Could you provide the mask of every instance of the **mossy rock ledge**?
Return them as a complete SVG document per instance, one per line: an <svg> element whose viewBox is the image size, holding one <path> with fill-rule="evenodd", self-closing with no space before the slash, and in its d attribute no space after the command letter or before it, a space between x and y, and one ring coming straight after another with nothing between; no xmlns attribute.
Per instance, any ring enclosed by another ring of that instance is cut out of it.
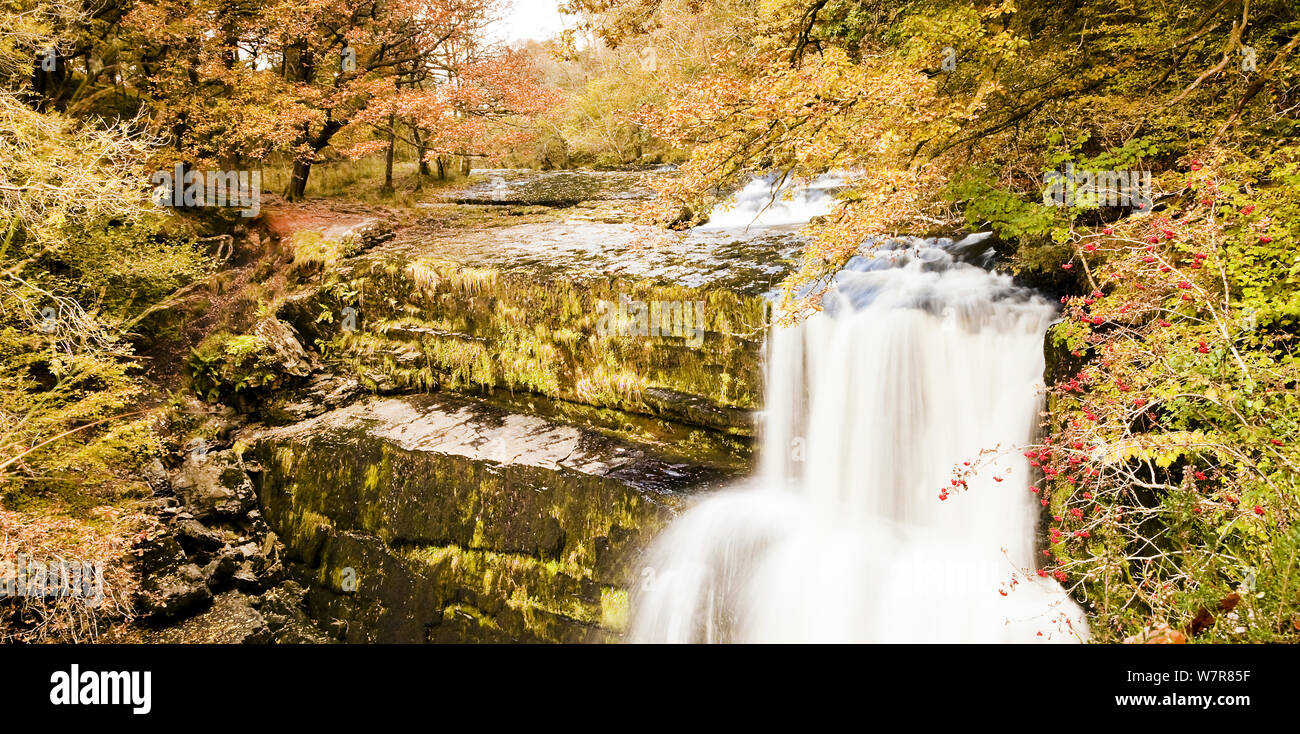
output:
<svg viewBox="0 0 1300 734"><path fill-rule="evenodd" d="M444 391L478 395L504 392L533 394L580 404L663 418L746 436L753 433L753 412L762 405L761 356L768 306L764 295L713 286L684 286L653 279L579 274L551 262L507 265L454 251L463 244L441 248L426 242L418 247L385 249L340 262L324 277L316 278L280 305L277 313L325 355L328 369L338 374L355 375L364 389L381 394ZM653 304L666 309L649 336L615 328L615 324L633 325L634 316L621 322L618 315Z"/></svg>
<svg viewBox="0 0 1300 734"><path fill-rule="evenodd" d="M447 394L368 399L289 426L257 429L240 438L264 469L257 475L258 497L267 521L314 580L308 601L310 615L352 642L597 642L618 640L628 614L628 588L637 576L636 561L644 547L685 502L688 492L722 485L744 470L744 460L685 460L652 441L642 443L604 431Z"/></svg>

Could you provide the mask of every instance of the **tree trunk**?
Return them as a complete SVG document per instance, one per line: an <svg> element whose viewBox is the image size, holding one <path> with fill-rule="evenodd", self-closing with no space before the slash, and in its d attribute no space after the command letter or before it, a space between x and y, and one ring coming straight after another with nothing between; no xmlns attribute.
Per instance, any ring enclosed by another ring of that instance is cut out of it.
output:
<svg viewBox="0 0 1300 734"><path fill-rule="evenodd" d="M310 161L295 160L291 177L285 193L285 198L290 201L300 201L304 198L311 167Z"/></svg>
<svg viewBox="0 0 1300 734"><path fill-rule="evenodd" d="M385 157L385 182L380 192L382 196L392 196L395 190L393 183L393 170L395 147L395 119L390 114L389 123L389 129L388 144Z"/></svg>
<svg viewBox="0 0 1300 734"><path fill-rule="evenodd" d="M446 180L446 162L444 156L439 156L436 158L437 176L439 180Z"/></svg>
<svg viewBox="0 0 1300 734"><path fill-rule="evenodd" d="M426 158L428 150L418 127L412 127L413 139L416 143L418 158L418 173L421 178L430 176L431 172L429 164Z"/></svg>
<svg viewBox="0 0 1300 734"><path fill-rule="evenodd" d="M460 172L462 176L468 177L471 172L471 161L470 157L466 155L467 156L460 156Z"/></svg>
<svg viewBox="0 0 1300 734"><path fill-rule="evenodd" d="M308 140L312 153L311 157L305 160L295 160L292 176L285 193L286 200L295 201L301 201L304 196L312 164L319 152L328 145L333 136L344 126L336 120L329 120L315 137L311 138L307 130L303 131Z"/></svg>
<svg viewBox="0 0 1300 734"><path fill-rule="evenodd" d="M414 189L417 192L422 191L426 179L431 176L431 171L426 156L428 152L421 135L418 126L412 126L412 136L415 143L417 154L417 172L416 183Z"/></svg>

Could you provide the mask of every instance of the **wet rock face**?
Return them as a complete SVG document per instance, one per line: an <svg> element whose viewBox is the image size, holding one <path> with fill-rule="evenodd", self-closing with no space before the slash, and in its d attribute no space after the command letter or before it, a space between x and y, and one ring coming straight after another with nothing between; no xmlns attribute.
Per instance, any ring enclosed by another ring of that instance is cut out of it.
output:
<svg viewBox="0 0 1300 734"><path fill-rule="evenodd" d="M268 422L275 424L287 424L317 416L329 410L341 407L360 395L363 391L359 382L356 378L323 373L313 376L306 385L278 393L270 397L259 406L258 413Z"/></svg>
<svg viewBox="0 0 1300 734"><path fill-rule="evenodd" d="M447 396L369 400L301 423L244 437L265 469L260 477L259 498L268 522L283 539L291 556L311 569L315 584L307 599L313 618L337 626L344 640L387 642L553 641L577 642L615 639L623 623L635 558L684 500L678 491L721 483L733 475L730 468L665 459L656 449L572 425Z"/></svg>

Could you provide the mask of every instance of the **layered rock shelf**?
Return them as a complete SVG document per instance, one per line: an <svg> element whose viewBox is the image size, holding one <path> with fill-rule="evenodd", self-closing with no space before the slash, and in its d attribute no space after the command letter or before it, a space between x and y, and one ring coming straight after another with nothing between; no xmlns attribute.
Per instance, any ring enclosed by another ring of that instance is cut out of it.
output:
<svg viewBox="0 0 1300 734"><path fill-rule="evenodd" d="M743 462L687 462L653 446L617 438L595 430L448 395L370 399L296 424L241 436L262 467L257 495L268 522L287 545L291 557L309 567L316 583L307 600L313 618L343 621L348 641L395 642L537 641L566 642L616 639L627 616L627 589L636 579L636 555L684 501L683 492L717 485L743 467Z"/></svg>

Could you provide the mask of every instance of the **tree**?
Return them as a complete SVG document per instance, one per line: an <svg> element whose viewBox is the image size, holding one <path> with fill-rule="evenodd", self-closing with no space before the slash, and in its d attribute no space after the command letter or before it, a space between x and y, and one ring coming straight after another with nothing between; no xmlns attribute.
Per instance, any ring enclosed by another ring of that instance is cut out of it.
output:
<svg viewBox="0 0 1300 734"><path fill-rule="evenodd" d="M395 144L400 141L418 150L422 174L427 172L427 162L435 160L442 177L448 156L457 156L463 163L462 173L467 173L470 158L496 159L521 142L533 138L531 119L560 103L560 93L539 83L531 61L525 54L483 46L479 34L469 34L456 43L444 43L439 53L407 69L393 94L372 102L354 121L355 126L369 126L378 133L378 140L365 141L343 148L343 154L356 158L384 149L387 155L386 188L391 190L391 164Z"/></svg>

